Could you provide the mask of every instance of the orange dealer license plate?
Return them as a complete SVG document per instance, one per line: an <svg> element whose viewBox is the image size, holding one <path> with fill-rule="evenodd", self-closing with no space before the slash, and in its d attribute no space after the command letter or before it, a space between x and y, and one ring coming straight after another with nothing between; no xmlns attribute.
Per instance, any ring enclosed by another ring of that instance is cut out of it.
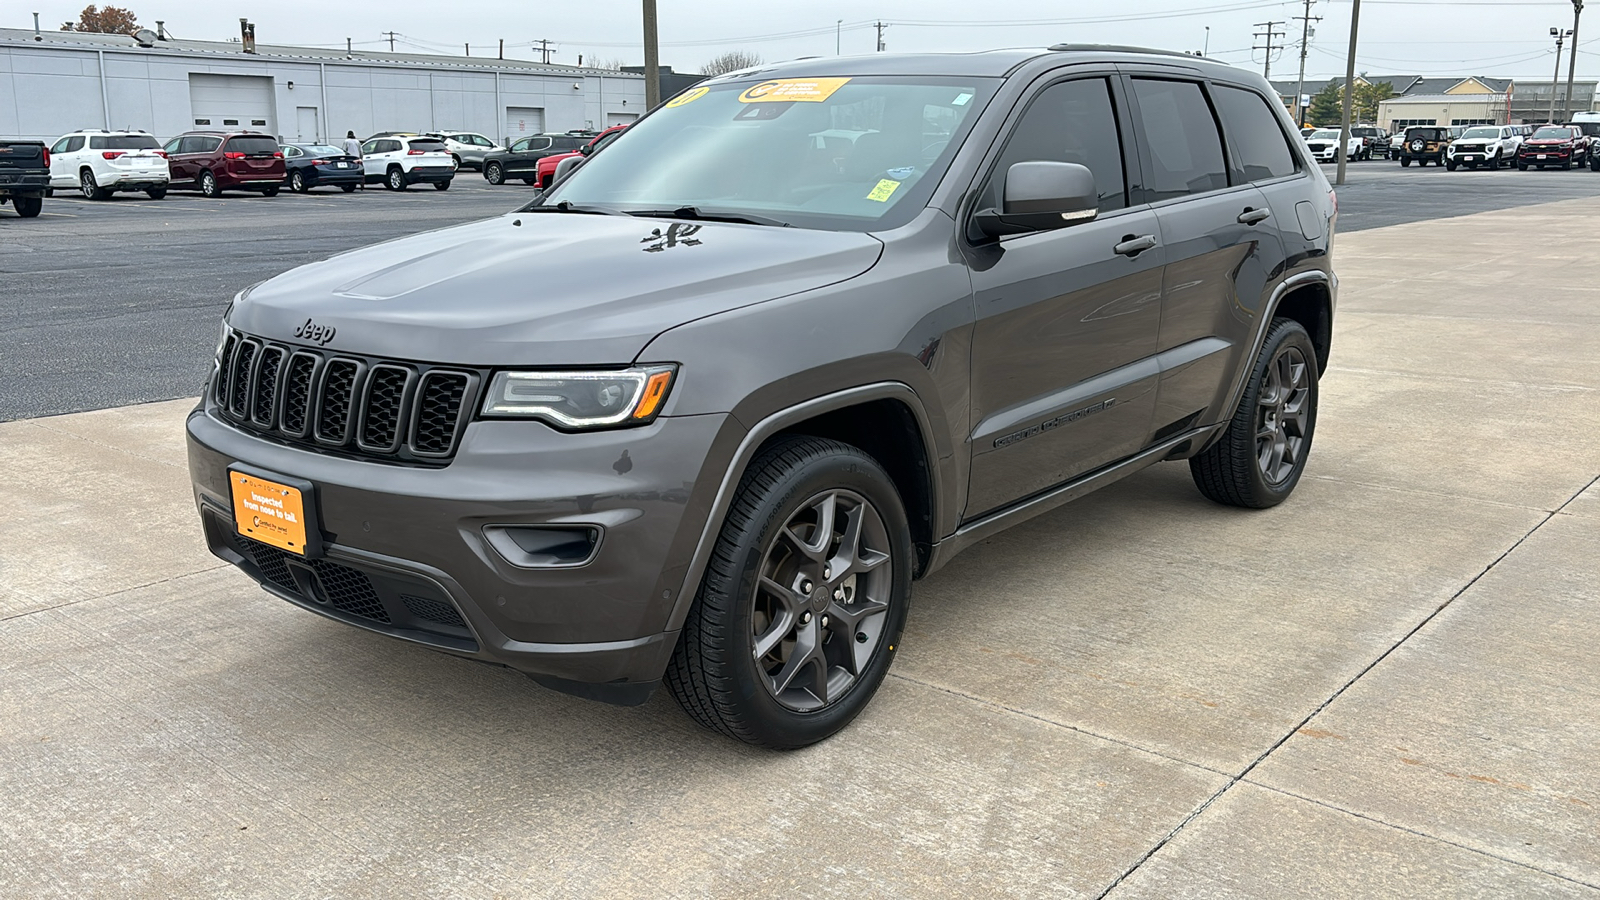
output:
<svg viewBox="0 0 1600 900"><path fill-rule="evenodd" d="M316 554L318 533L308 525L308 494L311 486L307 483L290 484L231 467L229 474L234 516L238 534L299 555Z"/></svg>

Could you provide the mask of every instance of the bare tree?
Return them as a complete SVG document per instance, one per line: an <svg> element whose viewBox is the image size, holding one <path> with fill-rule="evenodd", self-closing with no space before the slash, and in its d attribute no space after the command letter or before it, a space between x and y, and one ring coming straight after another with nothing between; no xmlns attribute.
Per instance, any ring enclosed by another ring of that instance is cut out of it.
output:
<svg viewBox="0 0 1600 900"><path fill-rule="evenodd" d="M59 30L68 31L131 35L139 29L136 14L130 9L107 6L100 8L94 5L89 5L82 10L78 22L64 22Z"/></svg>
<svg viewBox="0 0 1600 900"><path fill-rule="evenodd" d="M759 54L747 51L730 51L712 59L702 66L702 74L709 76L715 76L761 64L763 60Z"/></svg>
<svg viewBox="0 0 1600 900"><path fill-rule="evenodd" d="M595 58L586 66L590 68L608 71L620 71L625 64L625 60L620 57L611 57L607 58Z"/></svg>

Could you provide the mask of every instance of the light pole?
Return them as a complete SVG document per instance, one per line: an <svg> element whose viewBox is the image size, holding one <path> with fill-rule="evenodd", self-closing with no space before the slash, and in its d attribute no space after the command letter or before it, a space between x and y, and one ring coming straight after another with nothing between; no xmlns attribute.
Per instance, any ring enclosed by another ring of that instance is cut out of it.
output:
<svg viewBox="0 0 1600 900"><path fill-rule="evenodd" d="M838 19L836 22L836 56L841 54L842 24L842 19Z"/></svg>
<svg viewBox="0 0 1600 900"><path fill-rule="evenodd" d="M1202 53L1203 57L1208 55L1210 26L1205 26L1205 30L1204 43Z"/></svg>
<svg viewBox="0 0 1600 900"><path fill-rule="evenodd" d="M1549 119L1549 124L1556 124L1556 107L1557 91L1559 80L1559 69L1563 44L1566 37L1572 34L1571 30L1562 30L1558 28L1550 28L1550 35L1554 37L1556 42L1556 55L1555 66L1552 83Z"/></svg>
<svg viewBox="0 0 1600 900"><path fill-rule="evenodd" d="M645 67L646 111L654 110L661 100L659 61L657 7L656 0L643 0L644 61Z"/></svg>
<svg viewBox="0 0 1600 900"><path fill-rule="evenodd" d="M1570 55L1568 83L1563 103L1563 119L1570 119L1575 75L1576 58L1579 46L1578 41L1579 26L1583 4L1583 0L1572 0L1574 8L1574 26L1571 33L1574 47L1574 52Z"/></svg>
<svg viewBox="0 0 1600 900"><path fill-rule="evenodd" d="M1355 69L1360 5L1362 0L1353 0L1346 77L1344 82L1342 116L1341 138L1337 153L1337 165L1336 184L1341 185L1345 184L1348 151L1352 119Z"/></svg>

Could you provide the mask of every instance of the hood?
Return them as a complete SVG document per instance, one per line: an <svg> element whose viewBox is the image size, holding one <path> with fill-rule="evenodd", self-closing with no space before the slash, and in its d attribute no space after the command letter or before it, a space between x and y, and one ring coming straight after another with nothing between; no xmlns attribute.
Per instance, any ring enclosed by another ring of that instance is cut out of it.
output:
<svg viewBox="0 0 1600 900"><path fill-rule="evenodd" d="M476 366L513 365L600 365L629 363L656 334L691 320L853 278L874 266L883 245L868 234L621 216L547 213L515 213L492 219L395 240L297 268L247 290L228 316L231 326L250 334L297 344L296 330L326 336L325 349L394 359Z"/></svg>
<svg viewBox="0 0 1600 900"><path fill-rule="evenodd" d="M1535 146L1550 146L1574 143L1576 139L1572 138L1552 138L1534 139L1530 138L1523 142Z"/></svg>

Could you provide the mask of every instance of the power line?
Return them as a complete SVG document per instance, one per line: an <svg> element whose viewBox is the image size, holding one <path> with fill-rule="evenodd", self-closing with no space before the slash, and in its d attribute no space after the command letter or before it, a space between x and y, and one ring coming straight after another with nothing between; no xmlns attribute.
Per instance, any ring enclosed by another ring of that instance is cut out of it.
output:
<svg viewBox="0 0 1600 900"><path fill-rule="evenodd" d="M551 55L555 49L551 41L544 39L535 40L530 44L537 44L536 52L540 53L543 64L549 65Z"/></svg>
<svg viewBox="0 0 1600 900"><path fill-rule="evenodd" d="M394 46L397 33L392 31L382 33L387 37L390 47L390 52L394 52L395 47Z"/></svg>

